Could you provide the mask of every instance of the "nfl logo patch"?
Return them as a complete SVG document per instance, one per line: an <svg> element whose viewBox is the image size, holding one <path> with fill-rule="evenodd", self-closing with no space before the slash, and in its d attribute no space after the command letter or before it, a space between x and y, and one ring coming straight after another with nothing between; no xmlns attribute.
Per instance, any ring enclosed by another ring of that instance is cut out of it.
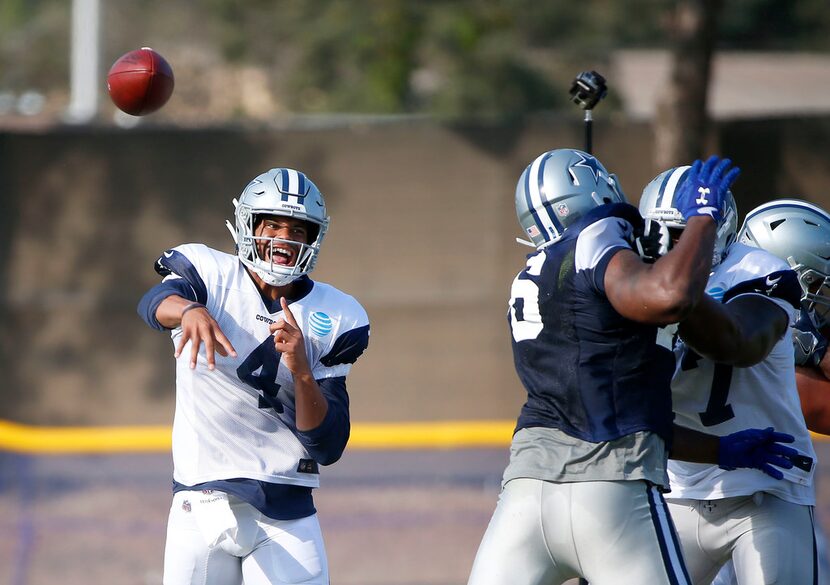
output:
<svg viewBox="0 0 830 585"><path fill-rule="evenodd" d="M539 235L540 233L539 229L537 228L538 227L534 225L529 227L526 230L527 234L531 237L535 237Z"/></svg>
<svg viewBox="0 0 830 585"><path fill-rule="evenodd" d="M556 208L557 214L562 217L567 217L565 216L569 215L569 210L568 206L564 203L560 203Z"/></svg>

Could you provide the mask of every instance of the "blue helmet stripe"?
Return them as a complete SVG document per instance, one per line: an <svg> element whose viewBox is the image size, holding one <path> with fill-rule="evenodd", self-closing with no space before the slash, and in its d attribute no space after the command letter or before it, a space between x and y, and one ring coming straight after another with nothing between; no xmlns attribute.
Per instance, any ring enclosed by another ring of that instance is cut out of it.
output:
<svg viewBox="0 0 830 585"><path fill-rule="evenodd" d="M304 196L306 192L305 176L302 172L298 172L298 187L297 192L299 196Z"/></svg>
<svg viewBox="0 0 830 585"><path fill-rule="evenodd" d="M539 165L537 176L538 188L541 200L544 192L543 188L544 186L544 171L546 163L553 155L554 151L550 151L544 155ZM543 205L550 220L557 233L561 235L563 231L562 223L556 218L550 205L543 201ZM545 199L547 199L547 195L545 195Z"/></svg>
<svg viewBox="0 0 830 585"><path fill-rule="evenodd" d="M281 183L280 190L283 193L287 193L289 190L289 178L288 173L284 168L280 172Z"/></svg>
<svg viewBox="0 0 830 585"><path fill-rule="evenodd" d="M671 172L667 172L658 191L658 197L654 207L658 208L663 207L663 200L666 194L666 187L676 173L677 167ZM686 168L675 183L675 191L680 184L685 180L690 168ZM672 202L673 200L673 194L672 195Z"/></svg>

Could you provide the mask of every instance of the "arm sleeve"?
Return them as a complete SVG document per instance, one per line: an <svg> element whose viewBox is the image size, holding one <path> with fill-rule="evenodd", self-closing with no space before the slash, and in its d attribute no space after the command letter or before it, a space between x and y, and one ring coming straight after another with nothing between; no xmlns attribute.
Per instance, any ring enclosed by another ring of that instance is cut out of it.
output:
<svg viewBox="0 0 830 585"><path fill-rule="evenodd" d="M166 328L159 323L156 317L156 312L159 305L166 297L173 295L177 295L195 301L197 300L193 289L184 279L178 278L174 278L163 281L146 292L139 302L137 309L139 316L152 328L163 332Z"/></svg>
<svg viewBox="0 0 830 585"><path fill-rule="evenodd" d="M316 380L328 402L328 410L322 423L317 427L308 431L297 431L297 437L315 461L322 465L329 465L339 460L347 444L350 434L349 398L346 390L345 377L335 377Z"/></svg>

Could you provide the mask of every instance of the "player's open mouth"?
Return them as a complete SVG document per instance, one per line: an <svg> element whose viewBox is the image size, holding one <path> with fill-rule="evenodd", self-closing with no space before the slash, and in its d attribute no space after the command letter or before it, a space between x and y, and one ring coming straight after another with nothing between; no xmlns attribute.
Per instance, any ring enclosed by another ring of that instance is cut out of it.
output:
<svg viewBox="0 0 830 585"><path fill-rule="evenodd" d="M291 248L285 247L278 247L274 246L272 254L272 260L274 264L286 266L287 265L291 265L294 259L294 252Z"/></svg>

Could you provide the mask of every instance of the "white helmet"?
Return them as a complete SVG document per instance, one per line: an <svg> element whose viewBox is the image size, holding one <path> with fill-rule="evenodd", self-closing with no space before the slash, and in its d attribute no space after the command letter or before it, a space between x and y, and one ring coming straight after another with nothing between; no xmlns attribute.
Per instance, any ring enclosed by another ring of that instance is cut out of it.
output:
<svg viewBox="0 0 830 585"><path fill-rule="evenodd" d="M608 173L604 166L592 155L573 149L558 149L546 152L536 158L524 171L518 180L515 196L515 205L519 223L536 248L540 248L558 240L569 226L592 209L607 203L627 201L614 175Z"/></svg>
<svg viewBox="0 0 830 585"><path fill-rule="evenodd" d="M809 310L814 311L821 320L826 322L830 316L830 214L811 203L793 199L782 199L763 204L748 213L738 235L739 241L751 246L759 247L785 260L797 273L803 294L802 300L806 302Z"/></svg>
<svg viewBox="0 0 830 585"><path fill-rule="evenodd" d="M321 245L327 231L330 219L327 215L323 197L316 185L303 173L288 168L273 168L255 178L247 185L238 199L233 200L235 207L235 229L228 220L226 224L236 242L237 254L241 261L267 283L272 286L283 286L312 271L316 263ZM309 222L309 243L305 244L277 238L253 236L257 220L260 215L291 217ZM285 266L260 258L257 249L257 241L266 241L270 247L278 242L301 246L294 266Z"/></svg>
<svg viewBox="0 0 830 585"><path fill-rule="evenodd" d="M664 171L647 184L643 191L639 203L639 209L642 216L646 219L650 219L666 226L671 229L685 229L686 221L678 209L673 206L675 196L679 187L687 177L690 166L680 166ZM737 207L732 193L728 190L725 202L725 211L719 224L714 248L713 265L720 263L731 245L736 240L737 226Z"/></svg>

